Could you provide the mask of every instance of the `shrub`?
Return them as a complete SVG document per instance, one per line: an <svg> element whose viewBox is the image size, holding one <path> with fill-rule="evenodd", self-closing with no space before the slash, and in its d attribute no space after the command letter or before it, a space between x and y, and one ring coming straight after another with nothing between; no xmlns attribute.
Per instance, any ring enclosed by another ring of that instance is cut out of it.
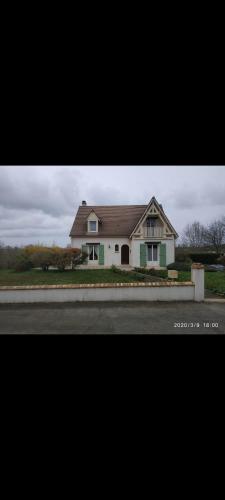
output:
<svg viewBox="0 0 225 500"><path fill-rule="evenodd" d="M46 250L50 250L46 246L39 244L34 245L30 244L30 245L25 246L23 250L24 254L28 256L28 257L32 257L33 255L41 252L45 252Z"/></svg>
<svg viewBox="0 0 225 500"><path fill-rule="evenodd" d="M68 250L70 249L58 249L60 250L55 250L52 255L52 265L58 268L58 270L63 271L64 271L66 267L71 266L72 256L71 258L71 254Z"/></svg>
<svg viewBox="0 0 225 500"><path fill-rule="evenodd" d="M23 253L19 254L21 255L18 255L13 264L12 269L13 269L17 272L21 272L30 270L32 267L32 263L28 256Z"/></svg>
<svg viewBox="0 0 225 500"><path fill-rule="evenodd" d="M87 260L88 255L86 252L82 252L80 249L76 248L72 248L67 250L71 257L71 263L73 271L76 267L76 266L81 265Z"/></svg>
<svg viewBox="0 0 225 500"><path fill-rule="evenodd" d="M40 250L37 251L32 253L30 259L33 265L33 267L41 267L43 271L48 271L50 265L51 266L53 263L53 252L49 249L46 248L46 249L40 251Z"/></svg>
<svg viewBox="0 0 225 500"><path fill-rule="evenodd" d="M0 269L12 269L14 268L16 263L17 257L23 253L23 249L16 247L5 246L1 246L0 251Z"/></svg>
<svg viewBox="0 0 225 500"><path fill-rule="evenodd" d="M176 253L175 260L176 258L176 262L185 262L189 260L190 260L190 255L184 252L183 253L179 252L180 253Z"/></svg>
<svg viewBox="0 0 225 500"><path fill-rule="evenodd" d="M137 272L132 271L128 271L122 270L118 268L114 265L112 265L111 268L112 271L121 275L126 276L132 276L133 279L137 281L142 281L143 279L143 277L138 274L137 273Z"/></svg>
<svg viewBox="0 0 225 500"><path fill-rule="evenodd" d="M140 268L142 267L138 268L140 267L136 267L133 269L137 272L144 274L150 274L151 271L154 271L154 269Z"/></svg>
<svg viewBox="0 0 225 500"><path fill-rule="evenodd" d="M167 277L167 271L165 270L150 269L142 268L134 268L136 272L138 272L142 274L146 274L147 275L160 277L164 278Z"/></svg>
<svg viewBox="0 0 225 500"><path fill-rule="evenodd" d="M216 264L218 259L221 256L215 253L191 253L190 256L193 262L199 262L203 264Z"/></svg>
<svg viewBox="0 0 225 500"><path fill-rule="evenodd" d="M220 257L219 256L217 263L218 263L225 266L225 255L224 255Z"/></svg>
<svg viewBox="0 0 225 500"><path fill-rule="evenodd" d="M172 263L167 266L167 270L171 270L184 271L190 271L191 269L191 264L187 262L176 262Z"/></svg>
<svg viewBox="0 0 225 500"><path fill-rule="evenodd" d="M114 265L112 265L111 268L112 271L116 273L116 272L120 272L120 270Z"/></svg>
<svg viewBox="0 0 225 500"><path fill-rule="evenodd" d="M87 254L79 249L75 248L69 248L65 249L61 248L55 248L53 252L53 256L52 265L56 266L60 271L64 271L66 267L72 267L73 270L79 265L83 264L87 258Z"/></svg>

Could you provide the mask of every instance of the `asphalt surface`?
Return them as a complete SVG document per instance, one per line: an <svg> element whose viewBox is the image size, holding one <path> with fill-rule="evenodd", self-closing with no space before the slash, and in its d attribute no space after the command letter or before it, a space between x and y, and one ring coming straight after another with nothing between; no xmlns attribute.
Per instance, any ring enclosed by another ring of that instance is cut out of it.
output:
<svg viewBox="0 0 225 500"><path fill-rule="evenodd" d="M25 304L0 304L0 334L151 334L155 333L172 334L210 334L225 333L225 303L211 303L177 302L169 303L155 302L114 302L96 303L89 303Z"/></svg>

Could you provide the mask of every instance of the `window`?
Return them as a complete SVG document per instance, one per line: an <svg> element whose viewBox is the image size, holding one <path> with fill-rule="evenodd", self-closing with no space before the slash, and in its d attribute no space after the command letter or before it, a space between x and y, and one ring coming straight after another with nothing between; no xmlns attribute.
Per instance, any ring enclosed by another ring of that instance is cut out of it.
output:
<svg viewBox="0 0 225 500"><path fill-rule="evenodd" d="M146 219L147 227L155 227L156 225L156 218L150 217L149 217Z"/></svg>
<svg viewBox="0 0 225 500"><path fill-rule="evenodd" d="M119 245L117 244L115 244L115 252L119 252Z"/></svg>
<svg viewBox="0 0 225 500"><path fill-rule="evenodd" d="M89 231L92 232L96 232L97 230L97 222L95 221L89 221Z"/></svg>
<svg viewBox="0 0 225 500"><path fill-rule="evenodd" d="M152 261L156 262L158 259L158 245L156 244L148 244L148 261Z"/></svg>
<svg viewBox="0 0 225 500"><path fill-rule="evenodd" d="M99 252L99 244L88 244L88 257L90 261L94 261L98 260Z"/></svg>

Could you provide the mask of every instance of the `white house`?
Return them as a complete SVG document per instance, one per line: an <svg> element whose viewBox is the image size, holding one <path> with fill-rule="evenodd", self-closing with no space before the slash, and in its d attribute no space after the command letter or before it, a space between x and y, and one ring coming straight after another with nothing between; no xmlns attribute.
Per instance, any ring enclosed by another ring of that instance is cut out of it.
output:
<svg viewBox="0 0 225 500"><path fill-rule="evenodd" d="M169 264L175 261L175 241L178 235L168 219L162 207L153 196L148 205L126 205L104 206L88 206L85 200L83 201L77 212L70 234L72 247L80 248L88 254L86 265L97 267L104 267L127 265L134 267L164 268Z"/></svg>

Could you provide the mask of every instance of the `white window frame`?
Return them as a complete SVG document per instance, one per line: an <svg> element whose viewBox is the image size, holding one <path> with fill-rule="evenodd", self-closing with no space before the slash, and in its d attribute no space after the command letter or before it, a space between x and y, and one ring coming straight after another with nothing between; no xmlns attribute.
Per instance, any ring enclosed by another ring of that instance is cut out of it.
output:
<svg viewBox="0 0 225 500"><path fill-rule="evenodd" d="M98 262L99 258L99 249L100 245L98 244L88 244L90 243L87 244L88 248L88 261L91 262ZM92 252L96 251L97 259L90 259L90 256Z"/></svg>
<svg viewBox="0 0 225 500"><path fill-rule="evenodd" d="M119 253L120 249L119 251L119 244L115 244L115 253ZM116 246L118 246L118 250L116 250Z"/></svg>
<svg viewBox="0 0 225 500"><path fill-rule="evenodd" d="M148 243L147 246L147 261L153 263L158 262L159 260L159 245L160 244L152 242L154 243ZM157 248L157 259L155 260L153 260L153 246L156 246ZM152 247L151 250L151 252L152 260L149 260L149 249L150 245Z"/></svg>
<svg viewBox="0 0 225 500"><path fill-rule="evenodd" d="M88 223L88 232L90 232L94 233L98 232L98 222L95 220L89 220ZM91 225L89 224L93 222L95 222L96 226L96 229L95 230L91 230Z"/></svg>

